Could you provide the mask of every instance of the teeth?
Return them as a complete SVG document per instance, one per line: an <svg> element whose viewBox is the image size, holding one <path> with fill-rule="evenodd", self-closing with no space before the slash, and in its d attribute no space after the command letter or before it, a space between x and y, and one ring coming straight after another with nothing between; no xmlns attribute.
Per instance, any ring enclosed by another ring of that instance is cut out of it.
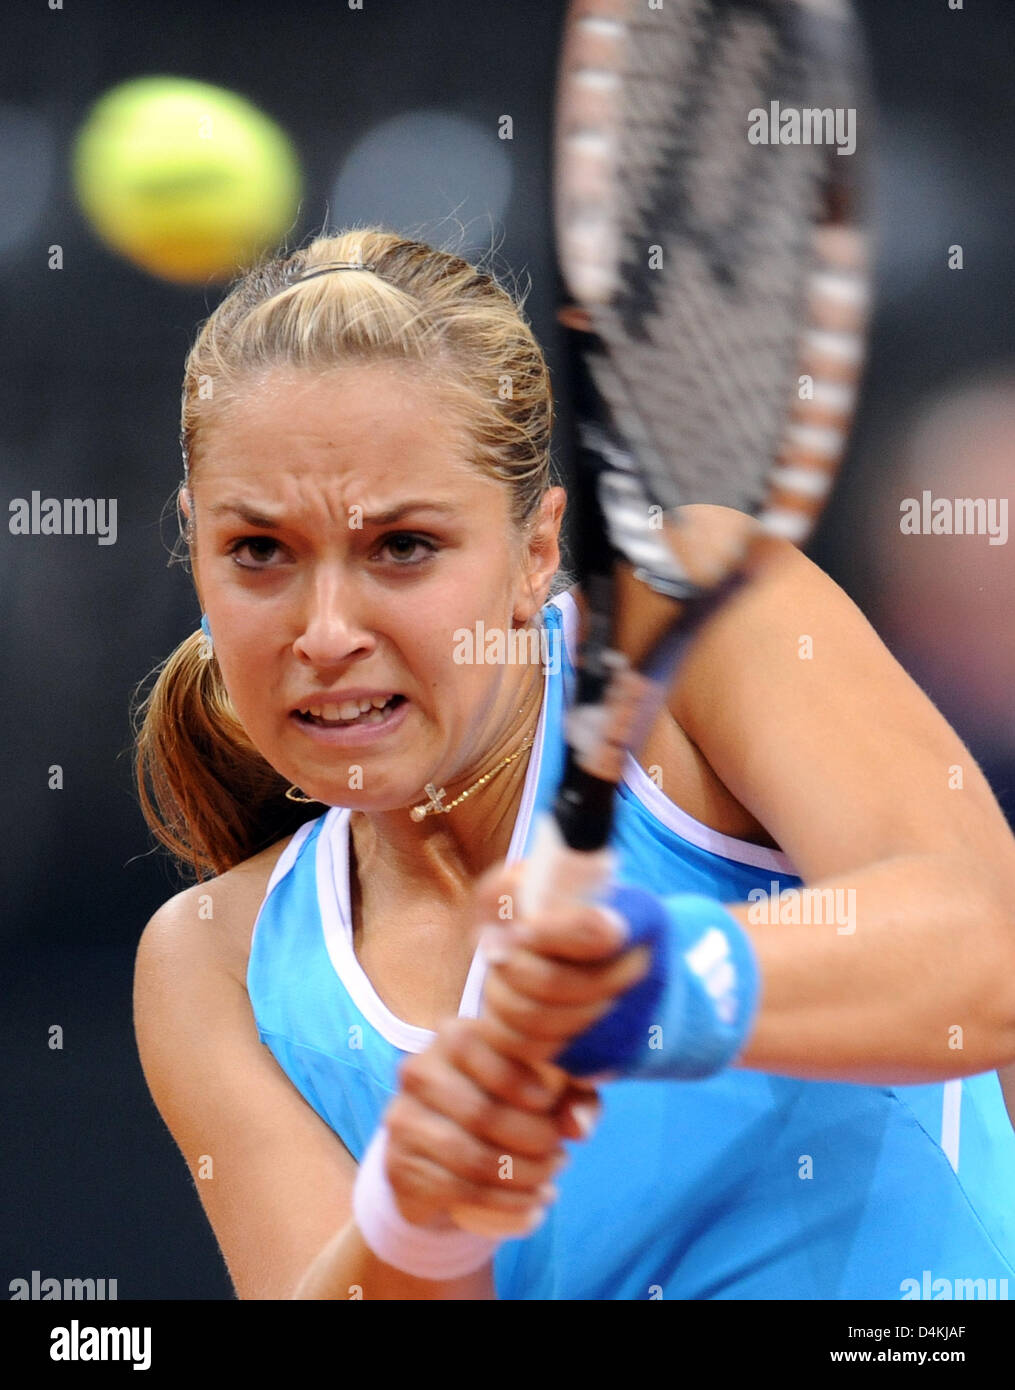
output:
<svg viewBox="0 0 1015 1390"><path fill-rule="evenodd" d="M377 696L371 698L363 697L356 701L348 700L338 703L330 703L319 706L309 706L303 711L314 717L321 718L327 721L342 721L347 722L355 720L362 715L367 717L361 722L376 723L384 717L382 711L392 696Z"/></svg>

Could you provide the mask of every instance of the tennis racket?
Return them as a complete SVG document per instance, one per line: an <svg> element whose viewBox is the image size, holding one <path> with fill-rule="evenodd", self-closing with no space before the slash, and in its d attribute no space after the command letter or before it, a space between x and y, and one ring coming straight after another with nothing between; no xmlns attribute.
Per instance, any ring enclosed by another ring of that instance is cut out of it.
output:
<svg viewBox="0 0 1015 1390"><path fill-rule="evenodd" d="M523 877L521 917L574 897L594 899L610 880L613 803L626 755L639 752L697 630L742 583L753 540L769 534L805 543L825 503L845 449L862 369L868 289L861 146L872 112L866 99L860 41L848 0L625 0L573 0L566 15L558 83L555 140L555 219L576 435L574 478L569 498L574 566L585 606L574 696L566 721L567 758L554 809L539 822ZM488 1234L509 1234L519 1226L480 1209L462 1208L456 1224Z"/></svg>

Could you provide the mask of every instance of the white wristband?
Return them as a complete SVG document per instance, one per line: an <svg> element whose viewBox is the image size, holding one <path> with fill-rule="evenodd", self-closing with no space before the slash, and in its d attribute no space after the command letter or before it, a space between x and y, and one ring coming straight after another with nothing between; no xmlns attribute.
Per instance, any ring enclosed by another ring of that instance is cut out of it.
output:
<svg viewBox="0 0 1015 1390"><path fill-rule="evenodd" d="M364 1241L385 1263L415 1277L434 1280L448 1280L474 1272L491 1258L499 1242L454 1228L434 1229L409 1223L402 1217L387 1178L385 1164L387 1140L387 1128L382 1124L377 1128L360 1163L353 1191L353 1215Z"/></svg>

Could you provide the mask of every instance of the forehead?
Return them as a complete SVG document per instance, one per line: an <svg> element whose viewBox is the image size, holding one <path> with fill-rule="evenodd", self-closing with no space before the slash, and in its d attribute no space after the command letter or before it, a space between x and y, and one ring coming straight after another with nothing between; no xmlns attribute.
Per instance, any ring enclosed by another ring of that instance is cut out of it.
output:
<svg viewBox="0 0 1015 1390"><path fill-rule="evenodd" d="M347 366L324 373L295 369L274 369L252 377L231 394L225 406L212 415L204 429L200 451L199 480L212 484L243 478L259 483L298 477L359 487L406 480L461 488L467 481L492 486L473 465L474 448L467 426L446 401L436 380L421 369L395 364Z"/></svg>

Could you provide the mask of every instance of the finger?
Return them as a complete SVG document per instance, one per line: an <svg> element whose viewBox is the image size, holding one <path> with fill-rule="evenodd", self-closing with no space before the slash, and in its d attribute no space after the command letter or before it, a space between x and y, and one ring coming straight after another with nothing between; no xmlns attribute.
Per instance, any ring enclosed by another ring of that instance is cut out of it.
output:
<svg viewBox="0 0 1015 1390"><path fill-rule="evenodd" d="M574 963L547 957L522 946L511 949L503 959L490 967L484 987L484 999L488 988L506 989L545 1007L588 1005L615 999L643 979L652 964L651 950L646 946L637 946L605 962Z"/></svg>
<svg viewBox="0 0 1015 1390"><path fill-rule="evenodd" d="M563 1138L583 1141L591 1138L597 1127L603 1111L602 1101L595 1087L591 1084L575 1078L562 1096L553 1113Z"/></svg>
<svg viewBox="0 0 1015 1390"><path fill-rule="evenodd" d="M556 1056L563 1051L569 1038L563 1041L557 1036L540 1037L511 1028L493 1009L487 1009L482 1019L485 1035L495 1049L503 1055L535 1069L551 1064Z"/></svg>
<svg viewBox="0 0 1015 1390"><path fill-rule="evenodd" d="M439 1039L440 1050L456 1068L463 1072L485 1091L511 1107L543 1114L555 1104L569 1084L569 1075L560 1068L538 1062L534 1065L515 1057L497 1046L499 1035L486 1018L475 1019L455 1019L442 1024Z"/></svg>
<svg viewBox="0 0 1015 1390"><path fill-rule="evenodd" d="M515 1035L546 1046L531 1054L524 1053L524 1060L551 1059L570 1040L583 1034L610 1010L613 1001L608 999L580 1005L548 1004L517 993L496 977L488 976L484 986L484 1008L486 1017L502 1024Z"/></svg>
<svg viewBox="0 0 1015 1390"><path fill-rule="evenodd" d="M472 923L472 935L474 943L480 939L488 926L506 926L518 915L521 890L521 864L509 865L501 863L488 870L477 880L473 890Z"/></svg>
<svg viewBox="0 0 1015 1390"><path fill-rule="evenodd" d="M494 1190L523 1193L529 1202L548 1200L538 1196L563 1165L560 1160L567 1157L559 1147L547 1157L537 1161L483 1142L443 1115L429 1109L411 1094L399 1093L389 1106L384 1117L389 1136L388 1151L389 1180L395 1187L402 1172L411 1170L411 1160L426 1159L446 1172L453 1179Z"/></svg>
<svg viewBox="0 0 1015 1390"><path fill-rule="evenodd" d="M438 1162L420 1153L405 1152L397 1155L396 1160L388 1169L388 1180L402 1218L410 1223L427 1225L443 1217L450 1227L449 1213L462 1207L478 1207L492 1212L518 1216L543 1210L555 1195L549 1188L535 1195L503 1185L497 1188L470 1182L451 1174Z"/></svg>
<svg viewBox="0 0 1015 1390"><path fill-rule="evenodd" d="M497 1148L500 1153L540 1162L552 1157L558 1149L559 1139L555 1126L545 1117L551 1103L548 1092L542 1111L515 1109L489 1094L469 1076L439 1058L423 1060L414 1058L402 1066L399 1073L401 1093L411 1095L428 1110L443 1116L483 1143Z"/></svg>
<svg viewBox="0 0 1015 1390"><path fill-rule="evenodd" d="M621 952L629 938L629 930L623 918L611 908L595 904L577 902L548 909L530 917L516 915L491 923L491 931L483 936L484 948L495 961L503 952L503 948L518 945L545 956L578 962L597 962L611 959ZM502 949L497 951L498 943L502 943Z"/></svg>
<svg viewBox="0 0 1015 1390"><path fill-rule="evenodd" d="M518 914L516 906L520 901L522 879L524 865L520 863L511 865L501 862L484 872L475 883L473 900L478 916L499 921L509 920Z"/></svg>
<svg viewBox="0 0 1015 1390"><path fill-rule="evenodd" d="M581 968L563 966L534 957L514 965L508 963L489 972L484 985L484 1010L515 1033L544 1042L557 1041L560 1048L586 1031L612 1008L615 999L643 977L650 963L650 955L646 948L638 948L599 974L599 978L582 977ZM529 992L523 993L509 981L522 981ZM590 1002L565 1002L569 999L590 998ZM526 953L516 952L512 954L512 961Z"/></svg>

